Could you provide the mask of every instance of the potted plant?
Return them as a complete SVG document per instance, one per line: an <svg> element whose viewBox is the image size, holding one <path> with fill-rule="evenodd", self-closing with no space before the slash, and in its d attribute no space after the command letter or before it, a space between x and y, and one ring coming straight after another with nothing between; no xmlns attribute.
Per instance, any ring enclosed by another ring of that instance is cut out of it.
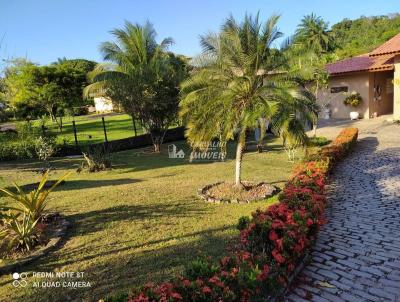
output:
<svg viewBox="0 0 400 302"><path fill-rule="evenodd" d="M352 93L346 96L343 103L347 106L357 107L361 104L363 100L360 94L360 93L353 91ZM351 120L355 120L359 118L359 112L355 111L351 111L350 114L350 118Z"/></svg>

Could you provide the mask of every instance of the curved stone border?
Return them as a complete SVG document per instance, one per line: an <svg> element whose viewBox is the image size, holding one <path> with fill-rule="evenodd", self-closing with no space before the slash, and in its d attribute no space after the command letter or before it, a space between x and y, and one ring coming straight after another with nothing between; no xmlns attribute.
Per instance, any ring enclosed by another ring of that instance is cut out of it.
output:
<svg viewBox="0 0 400 302"><path fill-rule="evenodd" d="M70 224L62 215L56 223L56 227L53 232L53 236L46 245L36 250L28 256L14 260L12 263L9 263L3 266L0 265L0 276L14 271L46 255L51 251L57 247L65 236L68 228Z"/></svg>
<svg viewBox="0 0 400 302"><path fill-rule="evenodd" d="M271 186L275 188L273 192L264 196L256 198L240 201L236 199L233 199L215 198L207 194L207 190L224 182L220 181L222 182L219 182L207 185L202 188L198 189L198 196L202 199L207 202L214 203L223 203L227 204L232 203L247 203L259 201L266 199L278 193L281 190L277 187L275 186ZM260 183L256 183L256 185L269 184L265 182L258 182Z"/></svg>

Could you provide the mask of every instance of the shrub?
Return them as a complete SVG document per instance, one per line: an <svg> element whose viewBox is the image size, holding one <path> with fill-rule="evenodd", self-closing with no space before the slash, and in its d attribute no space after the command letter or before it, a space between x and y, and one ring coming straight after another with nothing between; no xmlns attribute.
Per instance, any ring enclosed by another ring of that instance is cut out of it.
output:
<svg viewBox="0 0 400 302"><path fill-rule="evenodd" d="M5 110L4 110L0 108L0 123L7 122L9 119L8 115L6 114Z"/></svg>
<svg viewBox="0 0 400 302"><path fill-rule="evenodd" d="M347 96L343 101L344 105L349 106L356 107L360 105L361 104L363 100L359 92L353 92Z"/></svg>
<svg viewBox="0 0 400 302"><path fill-rule="evenodd" d="M276 295L279 289L287 285L291 274L315 241L319 228L324 222L324 213L326 201L325 194L325 181L333 163L346 154L357 140L358 130L353 127L342 131L332 144L323 148L313 161L303 163L295 167L293 175L279 196L279 203L268 208L264 211L258 210L249 218L240 217L238 225L240 234L238 242L231 251L216 264L204 259L193 262L185 271L181 277L172 282L167 282L156 285L149 283L142 288L134 291L128 301L134 302L177 301L225 301L239 302L265 300L269 297Z"/></svg>
<svg viewBox="0 0 400 302"><path fill-rule="evenodd" d="M46 171L42 177L37 189L32 191L29 193L24 193L22 189L16 184L14 184L17 193L14 193L6 189L0 189L0 192L13 199L18 204L14 207L0 207L0 254L5 254L11 250L22 251L29 250L39 242L39 238L40 232L38 228L38 221L41 219L48 202L48 196L70 173L65 174L47 190L43 189L48 179L48 171Z"/></svg>
<svg viewBox="0 0 400 302"><path fill-rule="evenodd" d="M308 146L311 147L320 147L330 144L328 143L332 142L325 137L313 137L309 139Z"/></svg>
<svg viewBox="0 0 400 302"><path fill-rule="evenodd" d="M240 217L237 225L237 229L240 231L248 227L248 226L250 222L250 218L246 216L241 216L243 217Z"/></svg>
<svg viewBox="0 0 400 302"><path fill-rule="evenodd" d="M24 158L34 158L36 153L35 152L35 142L38 134L31 122L20 122L16 124L16 133L10 132L1 134L0 153L0 160L12 160Z"/></svg>
<svg viewBox="0 0 400 302"><path fill-rule="evenodd" d="M88 153L83 153L84 158L86 162L86 165L82 164L85 169L86 167L89 172L96 172L104 170L111 168L111 149L106 143L105 145L101 145L90 148L89 149Z"/></svg>
<svg viewBox="0 0 400 302"><path fill-rule="evenodd" d="M44 171L50 168L50 166L48 160L56 151L56 149L54 141L52 138L48 138L41 136L37 139L36 138L35 147L35 151L38 158L40 160L43 162L43 169Z"/></svg>
<svg viewBox="0 0 400 302"><path fill-rule="evenodd" d="M0 160L3 161L10 160L14 160L24 158L33 158L35 153L34 148L34 146L33 142L21 141L8 141L10 142L0 144Z"/></svg>
<svg viewBox="0 0 400 302"><path fill-rule="evenodd" d="M23 213L22 215L22 219L19 220L20 214L11 214L7 219L3 219L3 223L4 227L0 232L0 238L2 242L0 246L6 252L13 249L19 250L26 250L28 251L38 243L39 239L38 230L35 228L39 219L33 220L29 214ZM2 245L6 245L5 247Z"/></svg>

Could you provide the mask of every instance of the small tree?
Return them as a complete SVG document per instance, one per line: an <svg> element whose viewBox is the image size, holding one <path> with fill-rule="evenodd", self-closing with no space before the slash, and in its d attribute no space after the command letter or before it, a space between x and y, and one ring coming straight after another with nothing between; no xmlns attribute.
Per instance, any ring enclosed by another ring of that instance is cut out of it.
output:
<svg viewBox="0 0 400 302"><path fill-rule="evenodd" d="M47 171L50 168L49 159L56 151L54 144L54 143L50 138L46 138L42 136L40 136L36 141L35 150L38 157L43 163L43 171Z"/></svg>
<svg viewBox="0 0 400 302"><path fill-rule="evenodd" d="M179 83L186 75L186 65L183 58L167 52L167 47L173 43L171 38L164 39L159 45L156 41L156 33L150 22L142 26L138 24L134 25L126 21L124 29L114 29L111 33L116 37L116 42L106 42L101 45L101 51L105 60L111 63L98 65L90 75L92 82L85 90L85 95L89 97L98 93L104 94L121 105L124 111L140 122L150 135L153 142L155 152L160 152L160 148L167 130L177 118L179 89Z"/></svg>
<svg viewBox="0 0 400 302"><path fill-rule="evenodd" d="M192 147L201 149L214 139L220 139L224 142L236 137L237 141L236 154L235 185L241 187L241 169L246 136L246 130L256 128L260 118L266 118L270 121L276 133L290 135L292 140L303 144L307 138L304 132L303 123L303 118L308 118L308 107L304 105L304 98L308 96L300 92L297 84L288 72L285 58L279 50L273 49L272 45L281 35L276 26L278 19L277 15L272 17L262 25L257 17L246 16L243 22L239 23L232 17L228 18L222 27L222 31L218 34L210 34L202 38L203 53L201 57L197 58L198 69L193 76L182 84L183 97L181 103L181 116L188 128L187 133L188 140Z"/></svg>

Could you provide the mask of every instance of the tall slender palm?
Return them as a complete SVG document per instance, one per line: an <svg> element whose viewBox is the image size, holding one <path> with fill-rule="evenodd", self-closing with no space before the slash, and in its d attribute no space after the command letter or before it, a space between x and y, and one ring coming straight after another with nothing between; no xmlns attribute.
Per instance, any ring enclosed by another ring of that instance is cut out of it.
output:
<svg viewBox="0 0 400 302"><path fill-rule="evenodd" d="M308 49L312 49L318 53L323 53L329 51L334 47L333 42L333 38L331 34L328 29L329 24L320 17L312 13L311 15L307 15L302 18L301 22L298 26L296 32L296 38L305 45Z"/></svg>
<svg viewBox="0 0 400 302"><path fill-rule="evenodd" d="M272 121L274 128L279 134L288 133L293 140L299 142L304 142L306 138L300 118L308 115L296 113L307 111L300 100L305 97L287 72L284 58L280 51L272 48L274 42L282 35L276 27L279 17L274 15L261 25L258 15L256 17L246 16L243 22L239 23L232 17L228 18L224 24L219 34L209 34L201 38L203 52L201 56L194 61L198 64L197 71L191 77L182 84L181 116L187 125L187 133L188 140L194 148L202 149L209 142L216 138L225 141L237 136L235 184L241 187L241 170L246 130L256 127L261 117Z"/></svg>
<svg viewBox="0 0 400 302"><path fill-rule="evenodd" d="M160 151L160 146L166 131L171 123L176 119L178 107L179 84L183 74L183 64L176 64L177 58L172 53L167 53L167 49L174 41L170 38L164 39L159 45L156 41L156 33L150 22L144 25L134 24L126 21L123 29L115 29L111 31L117 42L105 42L101 44L100 50L106 63L98 65L90 75L92 84L86 87L84 94L88 96L98 93L105 94L115 101L121 104L123 109L134 118L138 118L145 129L150 133L156 153Z"/></svg>

